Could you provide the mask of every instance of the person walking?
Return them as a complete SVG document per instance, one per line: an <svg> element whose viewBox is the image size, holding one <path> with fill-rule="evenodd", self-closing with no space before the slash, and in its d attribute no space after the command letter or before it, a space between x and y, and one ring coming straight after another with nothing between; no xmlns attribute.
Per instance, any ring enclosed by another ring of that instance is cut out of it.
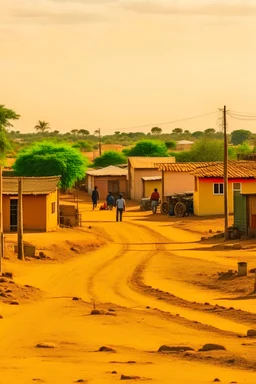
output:
<svg viewBox="0 0 256 384"><path fill-rule="evenodd" d="M97 206L97 205L99 198L99 194L98 189L95 185L93 192L92 191L92 195L93 211Z"/></svg>
<svg viewBox="0 0 256 384"><path fill-rule="evenodd" d="M156 214L158 205L159 205L160 196L157 189L155 188L153 193L151 195L151 199L150 197L152 212L154 214Z"/></svg>
<svg viewBox="0 0 256 384"><path fill-rule="evenodd" d="M121 194L120 193L119 197L116 202L116 219L117 223L118 221L122 222L122 217L124 211L125 213L126 203L125 205L125 200L123 199L123 195Z"/></svg>
<svg viewBox="0 0 256 384"><path fill-rule="evenodd" d="M107 208L108 210L112 210L115 205L115 200L111 192L109 192L107 198L106 197L107 204Z"/></svg>

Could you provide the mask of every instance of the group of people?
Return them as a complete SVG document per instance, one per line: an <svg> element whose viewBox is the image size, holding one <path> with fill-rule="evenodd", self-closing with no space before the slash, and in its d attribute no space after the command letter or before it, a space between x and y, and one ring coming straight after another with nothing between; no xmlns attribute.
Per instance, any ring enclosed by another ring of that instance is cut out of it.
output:
<svg viewBox="0 0 256 384"><path fill-rule="evenodd" d="M115 207L116 207L116 221L122 221L123 212L125 211L126 205L125 201L122 194L120 194L118 199L115 202L115 199L111 192L109 192L105 203L99 209L106 210L104 209L111 210ZM93 211L97 206L98 202L100 198L99 195L98 189L95 185L92 195Z"/></svg>
<svg viewBox="0 0 256 384"><path fill-rule="evenodd" d="M115 208L116 206L116 221L122 221L123 212L125 211L126 205L125 201L122 194L120 194L118 199L115 202L115 199L111 192L109 192L105 203L100 208L100 209L105 210L112 210L114 206ZM158 204L159 206L160 200L160 195L157 189L155 188L152 194L150 199L151 203L152 213L156 215ZM95 185L92 195L93 210L97 207L99 196L98 188Z"/></svg>

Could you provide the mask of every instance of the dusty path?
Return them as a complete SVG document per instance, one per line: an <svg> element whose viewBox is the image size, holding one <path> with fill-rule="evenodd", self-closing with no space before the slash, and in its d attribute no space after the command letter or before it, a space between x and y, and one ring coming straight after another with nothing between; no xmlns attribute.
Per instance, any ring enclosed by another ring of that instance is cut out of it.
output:
<svg viewBox="0 0 256 384"><path fill-rule="evenodd" d="M63 264L28 265L24 264L13 265L18 283L34 285L45 292L45 298L37 302L16 307L0 305L0 312L4 317L0 324L1 334L0 366L1 370L0 383L13 382L19 376L19 383L30 383L34 379L41 379L48 383L71 383L82 378L94 383L113 383L121 377L108 373L114 370L123 373L152 378L153 382L170 383L170 379L177 383L207 383L219 376L224 384L233 381L252 384L256 382L256 373L237 369L242 366L249 368L250 364L255 364L251 346L242 346L242 341L237 337L237 333L245 333L248 328L253 327L253 323L245 319L208 313L193 305L193 301L200 301L201 297L209 302L214 300L212 293L202 292L200 288L189 285L181 281L175 286L176 277L172 276L168 283L163 272L166 267L170 268L173 261L173 255L187 258L182 268L188 269L187 260L193 256L189 250L200 237L176 228L171 230L160 222L156 223L145 222L139 213L127 213L124 223L113 223L114 212L91 212L87 211L83 214L90 224L103 229L112 240L108 246L97 251L78 256ZM213 342L225 345L228 351L227 357L213 354L213 364L209 365L205 359L199 362L195 358L179 359L175 357L149 353L158 349L161 344L188 345L196 349L208 342ZM74 296L80 297L87 303L94 299L97 307L116 307L117 316L87 316L93 306L89 304L71 301ZM141 289L140 281L150 286L161 289L187 301L189 305L180 306L177 300L159 300L158 295ZM92 352L106 344L114 347L118 351L114 356ZM54 342L57 347L52 350L36 350L33 345L42 341ZM112 360L119 361L137 360L137 364L133 366L108 363ZM234 355L238 362L231 369L226 362L230 354ZM244 303L244 310L251 309L251 303ZM241 359L246 355L248 359L243 363ZM138 280L138 266L141 267ZM183 251L178 250L182 245Z"/></svg>

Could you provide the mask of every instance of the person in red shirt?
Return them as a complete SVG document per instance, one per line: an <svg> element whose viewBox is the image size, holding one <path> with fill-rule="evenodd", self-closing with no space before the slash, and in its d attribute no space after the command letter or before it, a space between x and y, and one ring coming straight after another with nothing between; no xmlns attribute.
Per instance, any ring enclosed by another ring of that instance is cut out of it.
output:
<svg viewBox="0 0 256 384"><path fill-rule="evenodd" d="M151 205L153 214L155 214L157 212L157 208L159 204L160 196L157 189L154 189L154 191L151 195L150 202L151 200Z"/></svg>

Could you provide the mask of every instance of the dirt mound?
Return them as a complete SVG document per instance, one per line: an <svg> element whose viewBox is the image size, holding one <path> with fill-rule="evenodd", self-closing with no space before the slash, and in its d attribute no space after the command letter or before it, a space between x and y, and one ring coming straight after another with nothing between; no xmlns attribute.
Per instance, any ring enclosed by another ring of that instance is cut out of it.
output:
<svg viewBox="0 0 256 384"><path fill-rule="evenodd" d="M12 280L3 277L1 278L0 279L0 300L4 303L14 305L18 305L23 301L32 300L36 300L40 298L41 294L39 289L28 285L22 286L17 284Z"/></svg>
<svg viewBox="0 0 256 384"><path fill-rule="evenodd" d="M255 329L251 329L247 331L247 336L250 337L256 337L256 330Z"/></svg>

